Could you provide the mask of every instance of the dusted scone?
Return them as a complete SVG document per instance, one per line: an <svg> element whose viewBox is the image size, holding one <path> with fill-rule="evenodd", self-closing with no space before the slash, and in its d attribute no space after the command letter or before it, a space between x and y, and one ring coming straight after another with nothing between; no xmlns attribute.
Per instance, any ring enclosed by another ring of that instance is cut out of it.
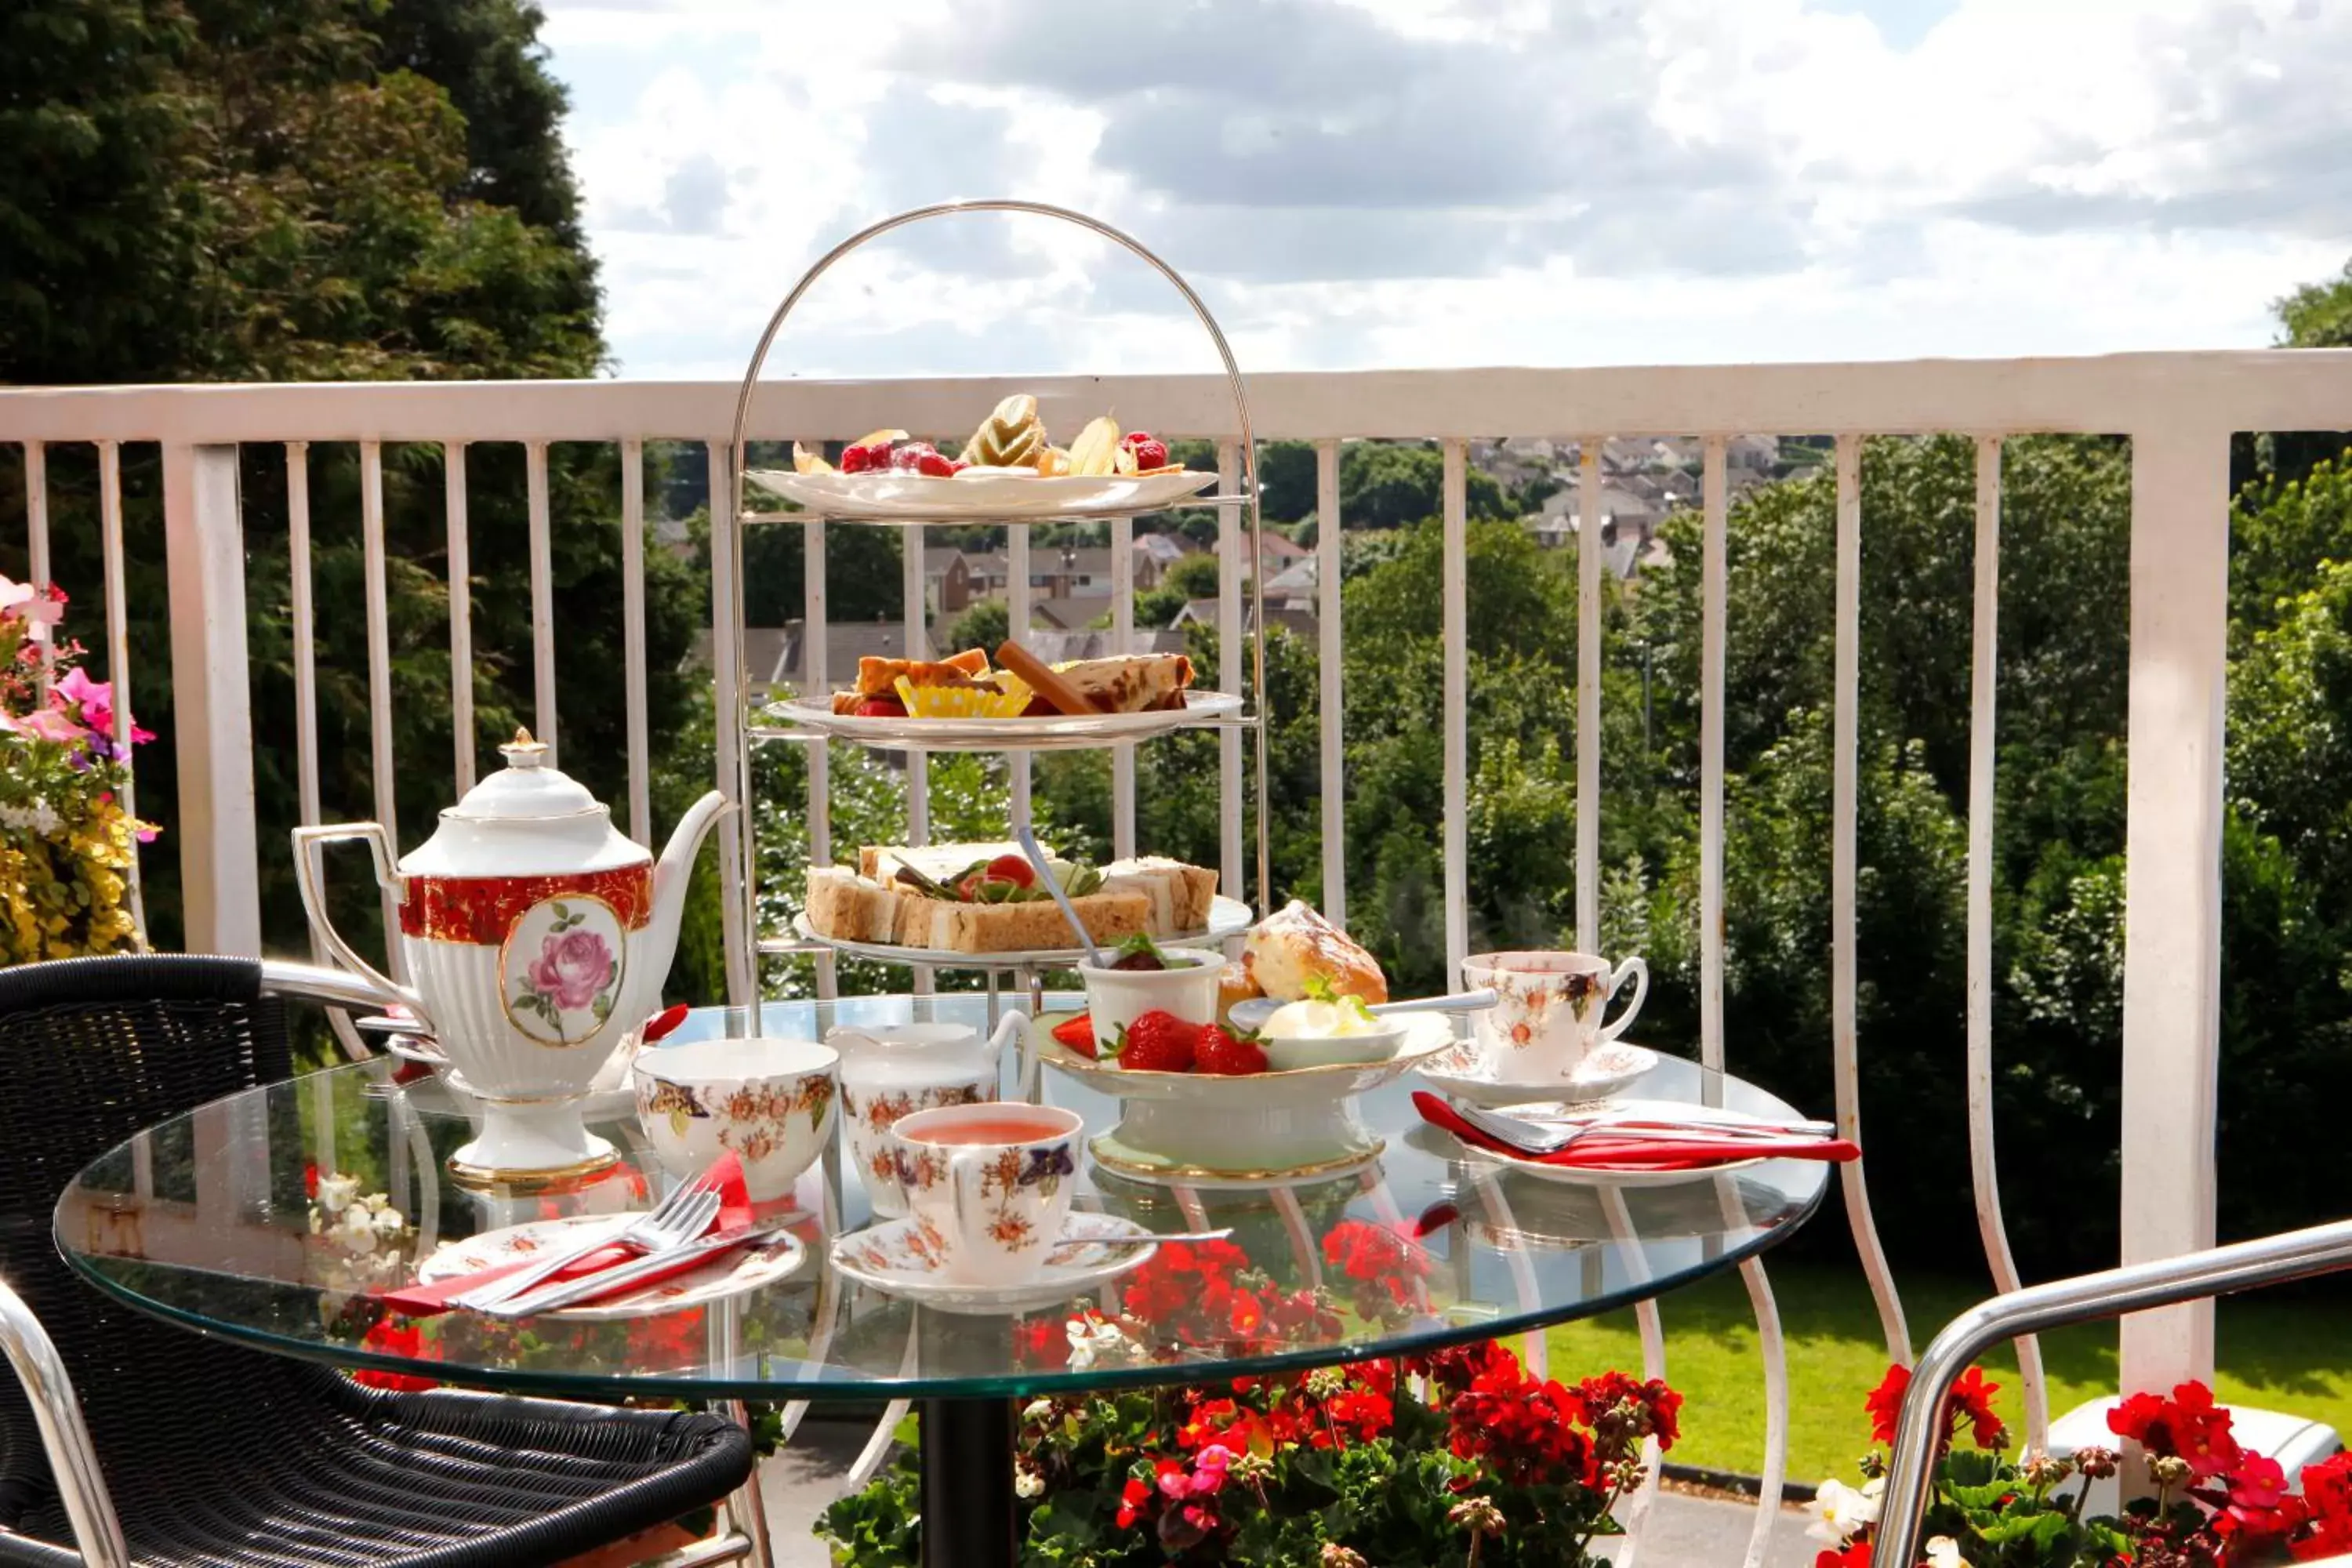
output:
<svg viewBox="0 0 2352 1568"><path fill-rule="evenodd" d="M1148 933L1158 940L1206 931L1218 879L1214 871L1163 857L1143 857L1114 862L1104 868L1105 892L1139 892L1151 900Z"/></svg>
<svg viewBox="0 0 2352 1568"><path fill-rule="evenodd" d="M1245 941L1242 964L1263 994L1284 1002L1306 998L1310 979L1327 983L1338 996L1354 996L1370 1005L1388 1001L1386 979L1376 960L1344 932L1307 904L1295 900L1257 925Z"/></svg>

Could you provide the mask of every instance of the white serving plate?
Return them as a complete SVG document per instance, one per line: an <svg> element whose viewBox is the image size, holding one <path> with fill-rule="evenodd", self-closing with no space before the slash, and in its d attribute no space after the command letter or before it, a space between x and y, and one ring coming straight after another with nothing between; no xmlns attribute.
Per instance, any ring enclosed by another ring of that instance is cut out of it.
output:
<svg viewBox="0 0 2352 1568"><path fill-rule="evenodd" d="M1485 1109L1504 1109L1536 1102L1584 1102L1602 1099L1633 1084L1656 1066L1660 1058L1648 1048L1615 1040L1596 1047L1567 1079L1503 1079L1494 1077L1490 1064L1480 1058L1475 1039L1466 1041L1420 1064L1415 1070L1423 1080L1444 1094Z"/></svg>
<svg viewBox="0 0 2352 1568"><path fill-rule="evenodd" d="M1005 719L869 716L834 713L830 696L796 698L768 704L756 712L753 733L810 731L873 747L947 752L1065 750L1090 748L1149 738L1176 730L1230 721L1241 713L1244 699L1238 694L1190 689L1183 708L1120 714L1016 716Z"/></svg>
<svg viewBox="0 0 2352 1568"><path fill-rule="evenodd" d="M760 489L830 520L878 521L1033 521L1136 513L1161 510L1186 500L1217 481L1216 472L1186 470L1150 476L1066 476L1048 478L1016 473L947 478L897 472L803 474L793 470L747 469L744 478Z"/></svg>
<svg viewBox="0 0 2352 1568"><path fill-rule="evenodd" d="M1032 1033L1040 1059L1090 1089L1122 1100L1119 1125L1088 1145L1097 1160L1119 1174L1144 1181L1251 1183L1343 1171L1376 1157L1384 1144L1358 1114L1357 1097L1395 1080L1419 1062L1445 1049L1454 1040L1451 1020L1444 1016L1413 1015L1394 1056L1376 1062L1342 1064L1240 1076L1134 1071L1087 1058L1051 1037L1049 1016Z"/></svg>
<svg viewBox="0 0 2352 1568"><path fill-rule="evenodd" d="M650 1283L624 1294L537 1315L547 1319L588 1322L624 1321L710 1304L790 1278L806 1258L806 1247L792 1235L779 1232L760 1241L725 1252L697 1269ZM596 1215L530 1221L444 1244L419 1267L415 1283L425 1285L542 1255L550 1248L577 1243L581 1226L612 1229L618 1215Z"/></svg>
<svg viewBox="0 0 2352 1568"><path fill-rule="evenodd" d="M1037 1279L1007 1287L953 1283L941 1277L937 1232L926 1233L919 1220L903 1217L835 1238L829 1254L836 1274L879 1292L953 1314L981 1316L1012 1315L1053 1308L1090 1293L1148 1261L1158 1250L1153 1245L1073 1248L1045 1267ZM1065 1223L1063 1240L1125 1238L1152 1235L1149 1228L1119 1215L1074 1210Z"/></svg>
<svg viewBox="0 0 2352 1568"><path fill-rule="evenodd" d="M1087 949L1066 948L979 953L831 939L816 933L803 916L795 917L794 929L803 939L820 943L845 955L895 963L953 968L1002 970L1073 966L1087 956ZM1207 930L1152 940L1163 946L1207 945L1245 933L1255 922L1255 914L1246 903L1220 895L1213 899Z"/></svg>
<svg viewBox="0 0 2352 1568"><path fill-rule="evenodd" d="M1537 1179L1566 1185L1634 1188L1676 1185L1746 1170L1762 1163L1766 1156L1726 1162L1696 1169L1665 1171L1624 1167L1565 1167L1494 1152L1454 1140L1470 1162L1517 1172ZM1576 1125L1600 1120L1653 1118L1694 1121L1711 1121L1728 1125L1765 1125L1763 1119L1728 1109L1702 1107L1688 1101L1638 1099L1513 1105L1508 1114L1538 1124Z"/></svg>

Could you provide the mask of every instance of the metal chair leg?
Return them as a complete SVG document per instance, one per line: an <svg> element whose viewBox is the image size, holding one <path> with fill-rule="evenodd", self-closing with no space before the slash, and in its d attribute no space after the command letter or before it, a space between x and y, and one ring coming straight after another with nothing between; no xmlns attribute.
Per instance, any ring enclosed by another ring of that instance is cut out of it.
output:
<svg viewBox="0 0 2352 1568"><path fill-rule="evenodd" d="M27 1396L64 1506L83 1559L98 1568L131 1568L127 1545L68 1375L55 1345L27 1305L4 1282L0 1282L0 1344Z"/></svg>

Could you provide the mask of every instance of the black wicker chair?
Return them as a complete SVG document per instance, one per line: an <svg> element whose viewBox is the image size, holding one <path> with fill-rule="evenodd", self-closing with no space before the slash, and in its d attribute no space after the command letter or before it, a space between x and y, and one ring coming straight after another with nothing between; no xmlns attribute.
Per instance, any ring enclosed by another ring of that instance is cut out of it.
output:
<svg viewBox="0 0 2352 1568"><path fill-rule="evenodd" d="M109 1299L70 1274L52 1242L52 1210L61 1191L86 1163L137 1131L220 1096L291 1074L282 998L265 991L262 964L236 959L158 955L74 960L0 971L0 1058L9 1086L0 1096L0 1334L20 1377L0 1380L0 1563L119 1562L116 1541L141 1564L408 1564L419 1568L553 1563L719 1501L748 1478L753 1455L744 1430L715 1415L640 1411L454 1392L388 1394L360 1387L331 1370L179 1331Z"/></svg>

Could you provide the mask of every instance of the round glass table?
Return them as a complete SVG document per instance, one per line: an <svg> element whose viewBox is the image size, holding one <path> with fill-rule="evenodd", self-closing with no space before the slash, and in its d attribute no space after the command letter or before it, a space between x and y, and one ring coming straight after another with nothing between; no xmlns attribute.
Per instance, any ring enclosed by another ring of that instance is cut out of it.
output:
<svg viewBox="0 0 2352 1568"><path fill-rule="evenodd" d="M1345 1173L1194 1186L1146 1184L1086 1165L1078 1204L1170 1233L1231 1227L1213 1256L1267 1300L1308 1304L1270 1321L1208 1321L1181 1272L1203 1253L1171 1244L1130 1273L1021 1316L958 1316L883 1294L833 1269L828 1243L870 1223L868 1198L837 1137L792 1194L762 1212L805 1244L805 1261L769 1284L716 1303L620 1321L496 1320L460 1310L410 1320L378 1300L443 1247L519 1223L644 1208L670 1186L625 1095L591 1103L589 1123L622 1152L620 1163L576 1190L509 1196L467 1189L448 1173L447 1155L471 1135L467 1097L436 1077L397 1084L394 1061L381 1058L258 1088L146 1131L84 1170L60 1199L54 1222L60 1251L95 1286L173 1324L362 1373L589 1399L919 1400L926 1516L958 1519L958 1562L1011 1563L1013 1428L1016 1402L1042 1394L1214 1379L1403 1354L1527 1331L1623 1306L1726 1268L1782 1239L1816 1209L1827 1186L1826 1165L1779 1158L1652 1185L1537 1176L1472 1157L1412 1110L1413 1077L1366 1096L1362 1115L1385 1143L1375 1161ZM958 995L769 1004L759 1012L700 1009L667 1043L751 1033L819 1039L829 1026L935 1020L986 1026L986 997ZM1749 1084L1667 1057L1622 1096L1683 1100L1786 1120L1793 1109ZM1040 1098L1079 1112L1094 1133L1117 1121L1118 1105L1047 1068ZM1122 1289L1161 1303L1150 1312L1122 1304Z"/></svg>

